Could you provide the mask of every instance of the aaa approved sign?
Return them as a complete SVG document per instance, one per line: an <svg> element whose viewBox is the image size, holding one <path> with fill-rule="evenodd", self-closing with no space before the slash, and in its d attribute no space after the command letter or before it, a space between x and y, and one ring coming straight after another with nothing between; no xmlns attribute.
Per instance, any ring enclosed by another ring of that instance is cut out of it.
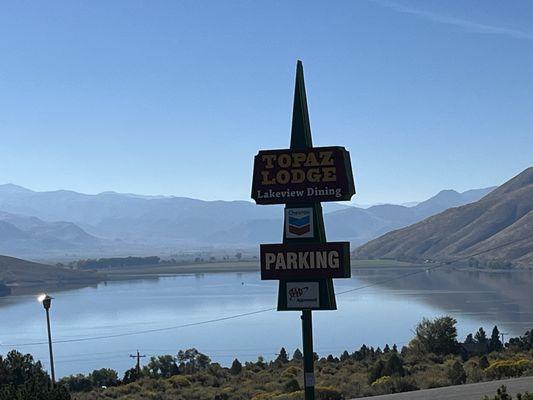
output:
<svg viewBox="0 0 533 400"><path fill-rule="evenodd" d="M319 282L287 282L286 286L287 294L287 308L297 309L310 308L319 308Z"/></svg>

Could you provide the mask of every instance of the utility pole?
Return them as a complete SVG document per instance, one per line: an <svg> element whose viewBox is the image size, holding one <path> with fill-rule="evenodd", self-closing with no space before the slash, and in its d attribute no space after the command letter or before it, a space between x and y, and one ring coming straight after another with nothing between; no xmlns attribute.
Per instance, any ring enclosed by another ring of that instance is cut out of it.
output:
<svg viewBox="0 0 533 400"><path fill-rule="evenodd" d="M504 335L507 335L508 333L501 332L500 334L502 339L501 339L503 347L504 345L505 347Z"/></svg>
<svg viewBox="0 0 533 400"><path fill-rule="evenodd" d="M137 374L139 377L140 373L140 358L143 358L147 356L145 355L140 355L139 351L137 349L136 355L134 355L130 354L129 358L136 358L136 368Z"/></svg>

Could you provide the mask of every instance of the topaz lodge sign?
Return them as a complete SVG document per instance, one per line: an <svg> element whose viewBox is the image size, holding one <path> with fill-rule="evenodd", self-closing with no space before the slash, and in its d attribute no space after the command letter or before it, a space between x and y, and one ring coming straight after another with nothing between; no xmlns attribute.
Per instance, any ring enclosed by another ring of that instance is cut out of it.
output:
<svg viewBox="0 0 533 400"><path fill-rule="evenodd" d="M337 308L332 278L350 278L349 242L326 242L322 208L319 202L350 200L355 191L349 153L342 147L313 147L307 105L302 63L298 60L294 97L290 149L278 150L261 150L255 157L251 197L259 204L285 204L283 235L283 244L261 244L260 250L261 280L279 280L277 311L301 311L303 342L304 391L306 400L315 400L314 358L312 332L312 310L333 310Z"/></svg>
<svg viewBox="0 0 533 400"><path fill-rule="evenodd" d="M318 147L302 150L262 150L255 156L252 189L252 198L259 204L278 204L349 200L355 193L349 153L342 147Z"/></svg>
<svg viewBox="0 0 533 400"><path fill-rule="evenodd" d="M351 274L349 258L349 242L331 242L327 243L289 244L260 244L261 276L261 280L272 280L302 278L349 278Z"/></svg>

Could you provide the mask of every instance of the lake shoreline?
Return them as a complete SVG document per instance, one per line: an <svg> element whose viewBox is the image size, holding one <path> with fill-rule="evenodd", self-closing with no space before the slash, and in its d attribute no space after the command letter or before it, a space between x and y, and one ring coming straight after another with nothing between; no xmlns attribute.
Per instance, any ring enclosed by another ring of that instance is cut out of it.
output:
<svg viewBox="0 0 533 400"><path fill-rule="evenodd" d="M94 287L103 282L124 281L163 277L197 274L226 273L237 273L260 272L259 260L244 260L239 261L192 263L169 265L151 265L108 268L89 270L95 274L89 279L84 279L65 281L22 282L10 285L11 293L0 298L21 295L37 295L44 292L63 291L88 287ZM389 260L353 260L351 269L378 269L382 270L404 268L425 268L427 266Z"/></svg>
<svg viewBox="0 0 533 400"><path fill-rule="evenodd" d="M128 267L109 269L98 269L97 273L105 276L105 279L110 281L117 280L140 279L148 277L171 276L190 274L223 273L233 272L237 273L250 272L260 272L259 262L255 260L251 261L238 261L189 264L161 266L142 266ZM351 264L352 270L359 269L381 269L422 268L427 268L427 265L419 264L412 264L403 262L384 260L354 260Z"/></svg>
<svg viewBox="0 0 533 400"><path fill-rule="evenodd" d="M0 298L21 295L36 295L45 292L73 290L88 287L94 287L103 282L137 280L141 279L187 275L196 275L216 273L239 273L260 272L259 260L244 260L238 261L193 263L169 265L132 266L90 270L95 274L93 279L84 279L66 282L49 281L38 285L34 283L29 284L25 282L18 285L8 285L12 292ZM356 259L351 261L351 271L378 270L382 271L408 269L424 269L431 270L439 264L421 264L392 260L362 260ZM463 271L492 273L515 272L524 272L523 268L511 269L487 269L450 265L445 267Z"/></svg>

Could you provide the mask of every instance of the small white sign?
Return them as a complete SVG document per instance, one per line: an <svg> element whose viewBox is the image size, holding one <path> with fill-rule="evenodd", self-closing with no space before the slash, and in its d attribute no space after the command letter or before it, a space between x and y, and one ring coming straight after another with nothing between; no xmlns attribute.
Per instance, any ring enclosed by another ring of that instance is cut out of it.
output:
<svg viewBox="0 0 533 400"><path fill-rule="evenodd" d="M314 236L313 215L313 208L285 208L285 234L286 238L311 238Z"/></svg>
<svg viewBox="0 0 533 400"><path fill-rule="evenodd" d="M291 309L315 308L319 307L319 282L286 282L287 294L287 308Z"/></svg>
<svg viewBox="0 0 533 400"><path fill-rule="evenodd" d="M315 377L314 373L305 373L304 377L305 383L305 387L311 387L315 386Z"/></svg>

